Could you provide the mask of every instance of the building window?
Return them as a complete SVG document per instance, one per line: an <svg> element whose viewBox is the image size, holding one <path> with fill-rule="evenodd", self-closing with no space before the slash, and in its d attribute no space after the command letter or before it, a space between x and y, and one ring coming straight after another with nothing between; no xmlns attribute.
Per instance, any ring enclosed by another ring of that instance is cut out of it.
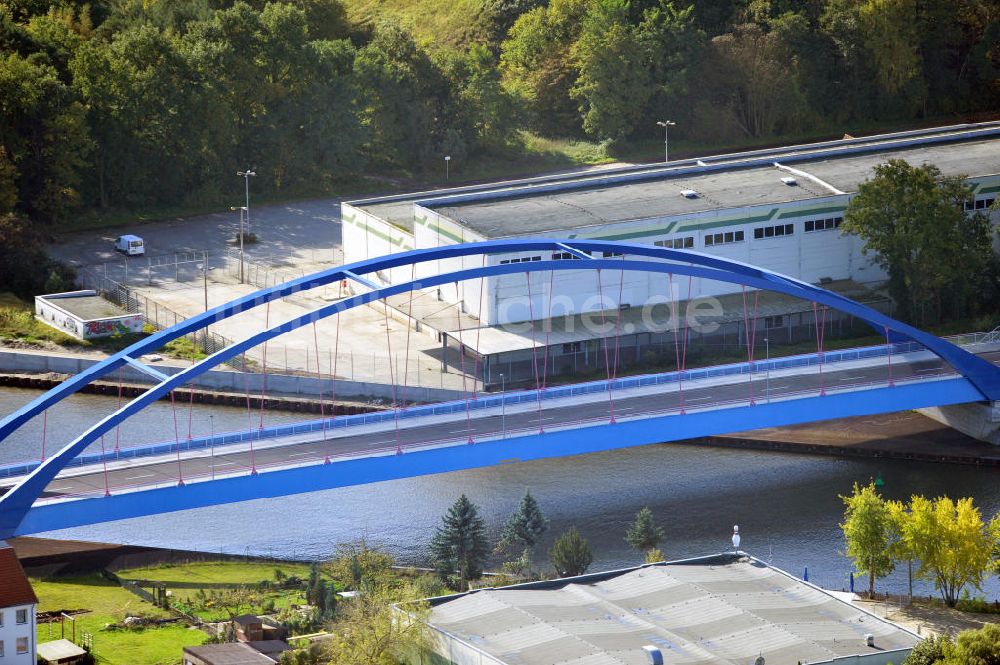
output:
<svg viewBox="0 0 1000 665"><path fill-rule="evenodd" d="M4 624L4 614L3 610L0 610L0 628L2 628Z"/></svg>
<svg viewBox="0 0 1000 665"><path fill-rule="evenodd" d="M981 210L985 210L991 207L995 201L995 198L986 198L982 199L965 201L964 205L965 211Z"/></svg>
<svg viewBox="0 0 1000 665"><path fill-rule="evenodd" d="M28 637L18 637L16 640L16 654L24 654L28 652L28 643L29 645Z"/></svg>
<svg viewBox="0 0 1000 665"><path fill-rule="evenodd" d="M754 239L761 239L784 236L793 235L794 231L794 224L782 224L780 225L754 228Z"/></svg>
<svg viewBox="0 0 1000 665"><path fill-rule="evenodd" d="M694 247L694 236L688 236L667 240L654 241L654 245L667 248L676 249L688 249Z"/></svg>
<svg viewBox="0 0 1000 665"><path fill-rule="evenodd" d="M775 316L768 316L764 318L764 328L767 329L781 328L784 327L785 320L783 315L777 315Z"/></svg>
<svg viewBox="0 0 1000 665"><path fill-rule="evenodd" d="M4 655L4 644L3 640L0 640L0 657L1 659Z"/></svg>
<svg viewBox="0 0 1000 665"><path fill-rule="evenodd" d="M16 624L23 624L27 623L28 619L28 609L17 609L16 612Z"/></svg>
<svg viewBox="0 0 1000 665"><path fill-rule="evenodd" d="M603 254L603 258L607 258L620 257L624 255L620 252L610 251L604 251Z"/></svg>
<svg viewBox="0 0 1000 665"><path fill-rule="evenodd" d="M565 343L562 346L562 353L567 354L578 353L582 351L582 343L578 341L577 342Z"/></svg>
<svg viewBox="0 0 1000 665"><path fill-rule="evenodd" d="M804 223L804 232L811 232L829 230L835 229L840 227L843 221L843 217L836 217L834 218L830 218L813 220L809 220Z"/></svg>
<svg viewBox="0 0 1000 665"><path fill-rule="evenodd" d="M735 243L736 242L744 242L744 231L730 231L730 232L707 234L704 239L705 246L710 246Z"/></svg>
<svg viewBox="0 0 1000 665"><path fill-rule="evenodd" d="M535 256L531 257L525 257L508 259L504 259L499 262L502 265L507 264L520 263L524 263L536 261L541 261L541 256Z"/></svg>
<svg viewBox="0 0 1000 665"><path fill-rule="evenodd" d="M577 256L568 252L564 252L560 253L553 253L551 257L552 260L580 260L580 257Z"/></svg>

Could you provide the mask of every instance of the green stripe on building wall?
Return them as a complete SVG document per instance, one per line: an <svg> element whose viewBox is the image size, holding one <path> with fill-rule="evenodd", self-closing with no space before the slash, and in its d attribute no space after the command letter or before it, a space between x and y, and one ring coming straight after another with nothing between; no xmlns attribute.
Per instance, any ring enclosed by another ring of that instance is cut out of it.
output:
<svg viewBox="0 0 1000 665"><path fill-rule="evenodd" d="M797 210L793 210L781 213L777 219L785 219L795 217L815 216L829 214L843 214L846 209L844 206L828 206L826 207L812 208Z"/></svg>

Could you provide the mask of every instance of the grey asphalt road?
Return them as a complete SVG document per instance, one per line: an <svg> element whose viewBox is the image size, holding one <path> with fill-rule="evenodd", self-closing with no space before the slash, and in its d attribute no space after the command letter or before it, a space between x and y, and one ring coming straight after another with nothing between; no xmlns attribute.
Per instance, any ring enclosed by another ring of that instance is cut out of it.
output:
<svg viewBox="0 0 1000 665"><path fill-rule="evenodd" d="M411 419L399 428L398 443L404 447L451 439L461 443L470 435L474 438L500 436L504 429L509 433L515 430L539 427L552 428L586 419L602 419L610 416L610 403L604 400L585 403L563 404L542 402L541 410L485 416L475 414L468 425L464 419L423 424ZM251 467L250 451L220 452L212 456L156 462L107 472L107 481L111 489L178 481L178 475L188 478L209 476L213 470L220 474L248 471ZM393 430L344 436L333 439L286 445L256 450L253 461L257 468L322 461L327 454L333 456L354 455L391 449L397 445L397 433ZM798 375L773 377L770 381L771 397L820 389L821 384L828 387L887 382L888 366L880 364L876 366L835 370ZM618 397L614 402L614 413L617 419L680 408L681 393L673 393ZM749 385L743 383L684 388L683 399L689 409L720 402L746 400L749 396ZM104 470L97 468L91 473L55 479L46 491L46 497L103 494L105 486ZM893 362L892 375L896 381L935 375L950 368L938 359L905 363ZM759 374L752 385L757 401L765 400L766 381ZM981 355L992 362L1000 361L1000 351Z"/></svg>

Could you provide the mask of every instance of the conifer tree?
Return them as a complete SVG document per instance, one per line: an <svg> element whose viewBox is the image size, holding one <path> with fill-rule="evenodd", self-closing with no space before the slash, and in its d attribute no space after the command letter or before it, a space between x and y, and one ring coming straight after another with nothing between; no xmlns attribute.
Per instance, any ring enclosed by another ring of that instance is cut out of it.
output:
<svg viewBox="0 0 1000 665"><path fill-rule="evenodd" d="M446 515L442 517L442 526L438 528L431 542L431 557L438 574L445 583L452 583L452 579L457 575L459 590L466 590L471 580L477 579L481 576L488 549L484 523L478 512L478 508L463 494L449 509Z"/></svg>
<svg viewBox="0 0 1000 665"><path fill-rule="evenodd" d="M527 548L531 550L548 528L548 522L530 491L526 491L514 513L509 518L504 527L498 549L506 549L519 541Z"/></svg>
<svg viewBox="0 0 1000 665"><path fill-rule="evenodd" d="M583 539L575 527L558 537L549 553L550 560L561 578L585 574L593 559L587 540Z"/></svg>
<svg viewBox="0 0 1000 665"><path fill-rule="evenodd" d="M664 530L654 524L652 510L648 506L638 510L633 523L627 528L625 539L631 547L642 552L648 552L657 548L664 538Z"/></svg>

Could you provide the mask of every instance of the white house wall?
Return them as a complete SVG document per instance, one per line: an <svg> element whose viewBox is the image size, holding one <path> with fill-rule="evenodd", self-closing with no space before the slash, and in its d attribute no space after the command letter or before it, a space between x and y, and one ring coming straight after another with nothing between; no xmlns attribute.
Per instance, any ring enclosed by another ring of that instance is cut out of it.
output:
<svg viewBox="0 0 1000 665"><path fill-rule="evenodd" d="M2 626L0 626L0 639L3 643L4 648L3 655L0 659L1 665L36 665L36 613L34 604L28 604L2 608ZM26 637L28 641L28 651L23 654L17 654L16 649L17 639ZM16 612L23 609L27 611L27 622L22 624L16 623Z"/></svg>

